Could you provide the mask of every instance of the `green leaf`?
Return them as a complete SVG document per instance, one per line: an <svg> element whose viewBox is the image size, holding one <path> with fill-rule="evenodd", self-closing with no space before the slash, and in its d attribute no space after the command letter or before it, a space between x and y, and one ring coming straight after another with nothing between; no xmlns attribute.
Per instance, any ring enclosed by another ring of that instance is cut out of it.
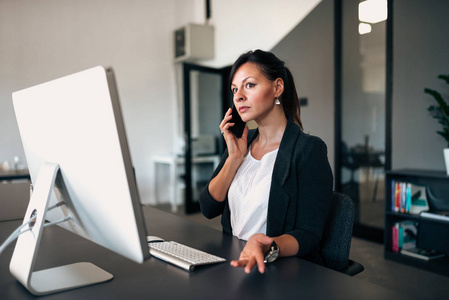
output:
<svg viewBox="0 0 449 300"><path fill-rule="evenodd" d="M440 93L434 90L425 87L424 92L427 94L431 95L437 103L439 105L430 105L427 109L432 118L436 119L441 126L443 130L437 132L437 134L441 135L446 141L449 147L449 106L443 98ZM438 76L438 78L444 80L449 85L449 75L443 74Z"/></svg>
<svg viewBox="0 0 449 300"><path fill-rule="evenodd" d="M449 84L449 75L442 75L444 74L438 76L439 79L444 79L442 80L446 81L447 84Z"/></svg>
<svg viewBox="0 0 449 300"><path fill-rule="evenodd" d="M426 93L433 96L435 100L438 104L442 112L445 116L449 116L449 107L439 92L436 91L431 89L425 88L424 91Z"/></svg>

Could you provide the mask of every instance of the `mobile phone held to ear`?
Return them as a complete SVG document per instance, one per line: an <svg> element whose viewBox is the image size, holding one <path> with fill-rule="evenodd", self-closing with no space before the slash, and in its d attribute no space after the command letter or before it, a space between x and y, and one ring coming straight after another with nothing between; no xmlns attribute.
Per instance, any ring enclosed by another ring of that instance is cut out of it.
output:
<svg viewBox="0 0 449 300"><path fill-rule="evenodd" d="M235 109L235 105L233 105L232 108L232 113L231 111L232 119L228 122L233 123L234 123L234 126L228 128L237 138L241 138L246 124L241 118L236 108Z"/></svg>

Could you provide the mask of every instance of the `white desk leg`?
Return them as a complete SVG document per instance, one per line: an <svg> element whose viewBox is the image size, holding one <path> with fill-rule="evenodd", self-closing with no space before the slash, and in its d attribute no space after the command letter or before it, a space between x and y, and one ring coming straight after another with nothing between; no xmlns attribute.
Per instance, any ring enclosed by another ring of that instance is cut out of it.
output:
<svg viewBox="0 0 449 300"><path fill-rule="evenodd" d="M152 188L153 194L154 204L157 205L159 201L158 200L158 191L157 186L158 186L157 182L157 178L156 173L157 175L157 168L158 164L154 159L152 162L152 168L153 166L152 173Z"/></svg>
<svg viewBox="0 0 449 300"><path fill-rule="evenodd" d="M170 186L169 188L171 192L170 193L170 197L171 209L173 213L177 212L177 165L175 159L170 163Z"/></svg>

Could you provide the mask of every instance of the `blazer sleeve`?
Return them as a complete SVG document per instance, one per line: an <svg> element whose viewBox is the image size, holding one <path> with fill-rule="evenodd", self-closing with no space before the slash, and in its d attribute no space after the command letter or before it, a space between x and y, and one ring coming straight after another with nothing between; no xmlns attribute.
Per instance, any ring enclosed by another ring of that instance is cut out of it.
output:
<svg viewBox="0 0 449 300"><path fill-rule="evenodd" d="M320 243L331 205L333 185L333 175L328 161L326 145L320 138L308 136L311 140L307 142L301 152L302 152L296 173L297 195L296 218L296 224L295 229L287 233L291 235L297 239L299 247L298 256L305 256L318 251L320 247Z"/></svg>

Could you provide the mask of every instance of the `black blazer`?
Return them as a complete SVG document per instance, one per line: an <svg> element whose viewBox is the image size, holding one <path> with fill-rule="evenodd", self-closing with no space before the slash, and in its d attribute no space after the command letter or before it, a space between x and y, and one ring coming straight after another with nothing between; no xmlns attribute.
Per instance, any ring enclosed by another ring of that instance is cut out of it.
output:
<svg viewBox="0 0 449 300"><path fill-rule="evenodd" d="M269 198L266 235L273 237L288 233L297 239L299 247L298 256L314 256L319 250L320 242L331 205L333 186L333 178L327 155L327 148L325 144L320 138L303 133L299 127L289 119L279 148L274 167ZM222 202L218 202L210 196L207 185L200 195L200 204L202 213L208 218L214 218L222 213L222 224L224 232L232 233L230 218L230 211L227 198ZM226 150L219 165L212 175L212 179L219 173L228 156L227 150ZM248 147L258 134L258 129L250 131L248 137Z"/></svg>

